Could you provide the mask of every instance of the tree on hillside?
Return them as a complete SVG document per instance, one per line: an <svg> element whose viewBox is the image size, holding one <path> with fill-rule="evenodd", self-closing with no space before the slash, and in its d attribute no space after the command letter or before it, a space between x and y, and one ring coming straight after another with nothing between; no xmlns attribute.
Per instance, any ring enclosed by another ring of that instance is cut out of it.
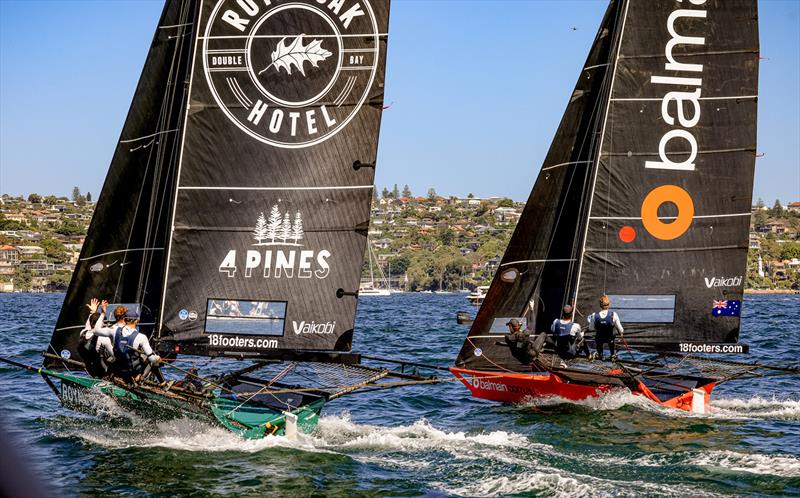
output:
<svg viewBox="0 0 800 498"><path fill-rule="evenodd" d="M504 198L498 202L498 207L513 207L514 205L513 200L508 198Z"/></svg>
<svg viewBox="0 0 800 498"><path fill-rule="evenodd" d="M28 202L33 204L37 204L42 203L42 196L39 196L41 195L35 193L31 193L28 197Z"/></svg>
<svg viewBox="0 0 800 498"><path fill-rule="evenodd" d="M781 248L780 255L780 260L790 260L794 258L800 259L800 243L784 243Z"/></svg>
<svg viewBox="0 0 800 498"><path fill-rule="evenodd" d="M389 191L387 187L384 187L381 194L382 198L385 199L389 197Z"/></svg>
<svg viewBox="0 0 800 498"><path fill-rule="evenodd" d="M65 246L59 241L55 239L44 239L38 244L44 251L45 256L48 260L60 262L65 262L69 260L69 254Z"/></svg>
<svg viewBox="0 0 800 498"><path fill-rule="evenodd" d="M762 225L766 224L768 222L769 214L769 210L759 209L752 214L752 222L755 226Z"/></svg>
<svg viewBox="0 0 800 498"><path fill-rule="evenodd" d="M18 269L14 278L14 287L19 290L28 291L31 289L33 277L31 270L24 268Z"/></svg>
<svg viewBox="0 0 800 498"><path fill-rule="evenodd" d="M85 205L87 201L86 197L83 195L79 195L76 201L76 204L79 206L85 206Z"/></svg>
<svg viewBox="0 0 800 498"><path fill-rule="evenodd" d="M473 199L475 196L472 192L468 193L467 198L469 199Z"/></svg>
<svg viewBox="0 0 800 498"><path fill-rule="evenodd" d="M391 269L391 275L402 275L406 273L410 265L411 261L409 255L400 255L389 260L389 266Z"/></svg>
<svg viewBox="0 0 800 498"><path fill-rule="evenodd" d="M428 191L427 196L429 200L434 200L437 198L437 194L435 189L432 187L428 189Z"/></svg>
<svg viewBox="0 0 800 498"><path fill-rule="evenodd" d="M56 233L67 236L84 235L86 232L84 227L72 221L69 220L62 223L55 231Z"/></svg>
<svg viewBox="0 0 800 498"><path fill-rule="evenodd" d="M402 192L402 196L406 198L410 198L412 197L412 193L409 187L409 185L405 184Z"/></svg>
<svg viewBox="0 0 800 498"><path fill-rule="evenodd" d="M25 225L17 221L13 220L7 220L3 214L0 214L0 230L22 230L27 229Z"/></svg>
<svg viewBox="0 0 800 498"><path fill-rule="evenodd" d="M759 197L757 201L756 206L759 210L762 210L765 206L765 204L762 198Z"/></svg>
<svg viewBox="0 0 800 498"><path fill-rule="evenodd" d="M87 192L87 193L85 197L87 202L91 202L92 200L92 196L91 192Z"/></svg>
<svg viewBox="0 0 800 498"><path fill-rule="evenodd" d="M455 238L455 233L448 228L440 231L438 235L439 239L443 245L447 246L452 245Z"/></svg>
<svg viewBox="0 0 800 498"><path fill-rule="evenodd" d="M74 202L78 202L78 200L81 196L81 193L79 187L75 186L72 190L72 201Z"/></svg>
<svg viewBox="0 0 800 498"><path fill-rule="evenodd" d="M397 184L394 184L391 194L393 199L399 199L400 195L400 192Z"/></svg>
<svg viewBox="0 0 800 498"><path fill-rule="evenodd" d="M771 210L771 216L776 217L781 217L783 214L783 208L781 204L779 199L776 199L774 204Z"/></svg>
<svg viewBox="0 0 800 498"><path fill-rule="evenodd" d="M57 203L58 202L58 198L56 196L52 195L48 195L43 198L43 203L47 205L53 205Z"/></svg>

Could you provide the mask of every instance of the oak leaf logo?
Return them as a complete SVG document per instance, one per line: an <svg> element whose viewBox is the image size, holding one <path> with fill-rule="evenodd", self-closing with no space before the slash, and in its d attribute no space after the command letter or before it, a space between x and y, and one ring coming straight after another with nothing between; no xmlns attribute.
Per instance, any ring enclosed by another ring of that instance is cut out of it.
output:
<svg viewBox="0 0 800 498"><path fill-rule="evenodd" d="M321 47L322 40L313 40L307 45L303 46L302 39L307 35L301 34L294 39L288 46L286 43L287 37L282 38L275 49L271 54L271 63L257 74L261 75L274 65L278 73L282 67L286 70L287 74L291 74L293 66L305 77L304 63L309 62L314 67L318 67L319 62L323 61L332 55L331 51L326 50Z"/></svg>

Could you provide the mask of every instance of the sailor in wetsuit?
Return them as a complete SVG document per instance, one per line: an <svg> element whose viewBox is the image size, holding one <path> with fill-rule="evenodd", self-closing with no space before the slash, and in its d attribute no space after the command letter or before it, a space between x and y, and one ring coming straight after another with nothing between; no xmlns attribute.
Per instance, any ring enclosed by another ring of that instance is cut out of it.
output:
<svg viewBox="0 0 800 498"><path fill-rule="evenodd" d="M138 330L139 316L137 312L128 310L125 315L125 326L115 332L114 341L114 347L115 355L121 360L115 373L126 382L138 381L152 371L160 382L165 382L157 366L162 359L153 352L147 337Z"/></svg>
<svg viewBox="0 0 800 498"><path fill-rule="evenodd" d="M97 299L93 298L86 306L90 309L90 314L84 328L80 334L78 352L84 363L87 373L93 377L98 378L105 377L109 372L109 365L114 362L113 345L109 337L95 334L93 329L102 327L103 321L103 314L105 310L105 302L103 302L102 312L97 311L100 303Z"/></svg>
<svg viewBox="0 0 800 498"><path fill-rule="evenodd" d="M512 356L524 365L530 365L538 354L534 349L530 334L526 331L522 331L519 319L513 318L505 324L509 327L509 334L505 336L505 341L511 352Z"/></svg>
<svg viewBox="0 0 800 498"><path fill-rule="evenodd" d="M565 305L562 311L562 318L554 320L551 326L551 331L554 336L554 341L556 345L556 351L559 357L563 360L569 360L578 356L578 348L588 358L590 354L588 347L583 339L583 335L580 325L572 321L573 307L570 305ZM562 367L567 366L562 362Z"/></svg>
<svg viewBox="0 0 800 498"><path fill-rule="evenodd" d="M148 338L137 329L139 317L137 312L118 306L114 313L116 319L121 312L123 317L112 327L95 329L95 334L112 338L114 355L116 359L113 370L114 375L128 383L138 381L152 370L159 382L163 382L163 378L157 366L161 359L151 348Z"/></svg>
<svg viewBox="0 0 800 498"><path fill-rule="evenodd" d="M601 309L599 312L590 314L588 318L588 329L595 332L596 354L599 359L603 361L603 346L607 343L612 362L617 360L615 345L615 332L622 338L624 330L621 324L618 314L609 310L610 304L610 299L605 294L598 299Z"/></svg>

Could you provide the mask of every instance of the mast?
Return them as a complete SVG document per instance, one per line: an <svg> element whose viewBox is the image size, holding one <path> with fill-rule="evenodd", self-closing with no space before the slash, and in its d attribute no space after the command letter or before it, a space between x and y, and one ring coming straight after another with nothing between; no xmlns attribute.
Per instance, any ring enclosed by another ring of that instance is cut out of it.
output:
<svg viewBox="0 0 800 498"><path fill-rule="evenodd" d="M602 126L599 133L600 139L598 149L600 153L596 154L592 165L591 184L587 195L588 205L582 217L583 232L580 249L576 257L578 265L575 277L574 291L568 292L570 298L567 304L574 304L580 288L580 280L584 259L589 227L589 221L594 200L598 174L608 121L609 111L612 101L610 97L613 91L620 55L620 43L623 38L630 0L625 0L622 9L622 18L617 38L614 43L613 60L609 86L606 97L605 109L603 113ZM573 307L573 321L576 311Z"/></svg>

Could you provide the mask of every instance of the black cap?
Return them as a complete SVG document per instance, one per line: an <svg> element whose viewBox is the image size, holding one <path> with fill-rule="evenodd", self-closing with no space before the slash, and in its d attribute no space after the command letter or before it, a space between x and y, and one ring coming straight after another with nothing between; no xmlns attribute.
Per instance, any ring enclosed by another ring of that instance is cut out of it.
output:
<svg viewBox="0 0 800 498"><path fill-rule="evenodd" d="M519 320L515 318L513 318L507 322L506 325L520 326L521 325Z"/></svg>
<svg viewBox="0 0 800 498"><path fill-rule="evenodd" d="M125 318L128 319L133 320L137 320L140 318L139 313L135 310L128 310L125 314Z"/></svg>

